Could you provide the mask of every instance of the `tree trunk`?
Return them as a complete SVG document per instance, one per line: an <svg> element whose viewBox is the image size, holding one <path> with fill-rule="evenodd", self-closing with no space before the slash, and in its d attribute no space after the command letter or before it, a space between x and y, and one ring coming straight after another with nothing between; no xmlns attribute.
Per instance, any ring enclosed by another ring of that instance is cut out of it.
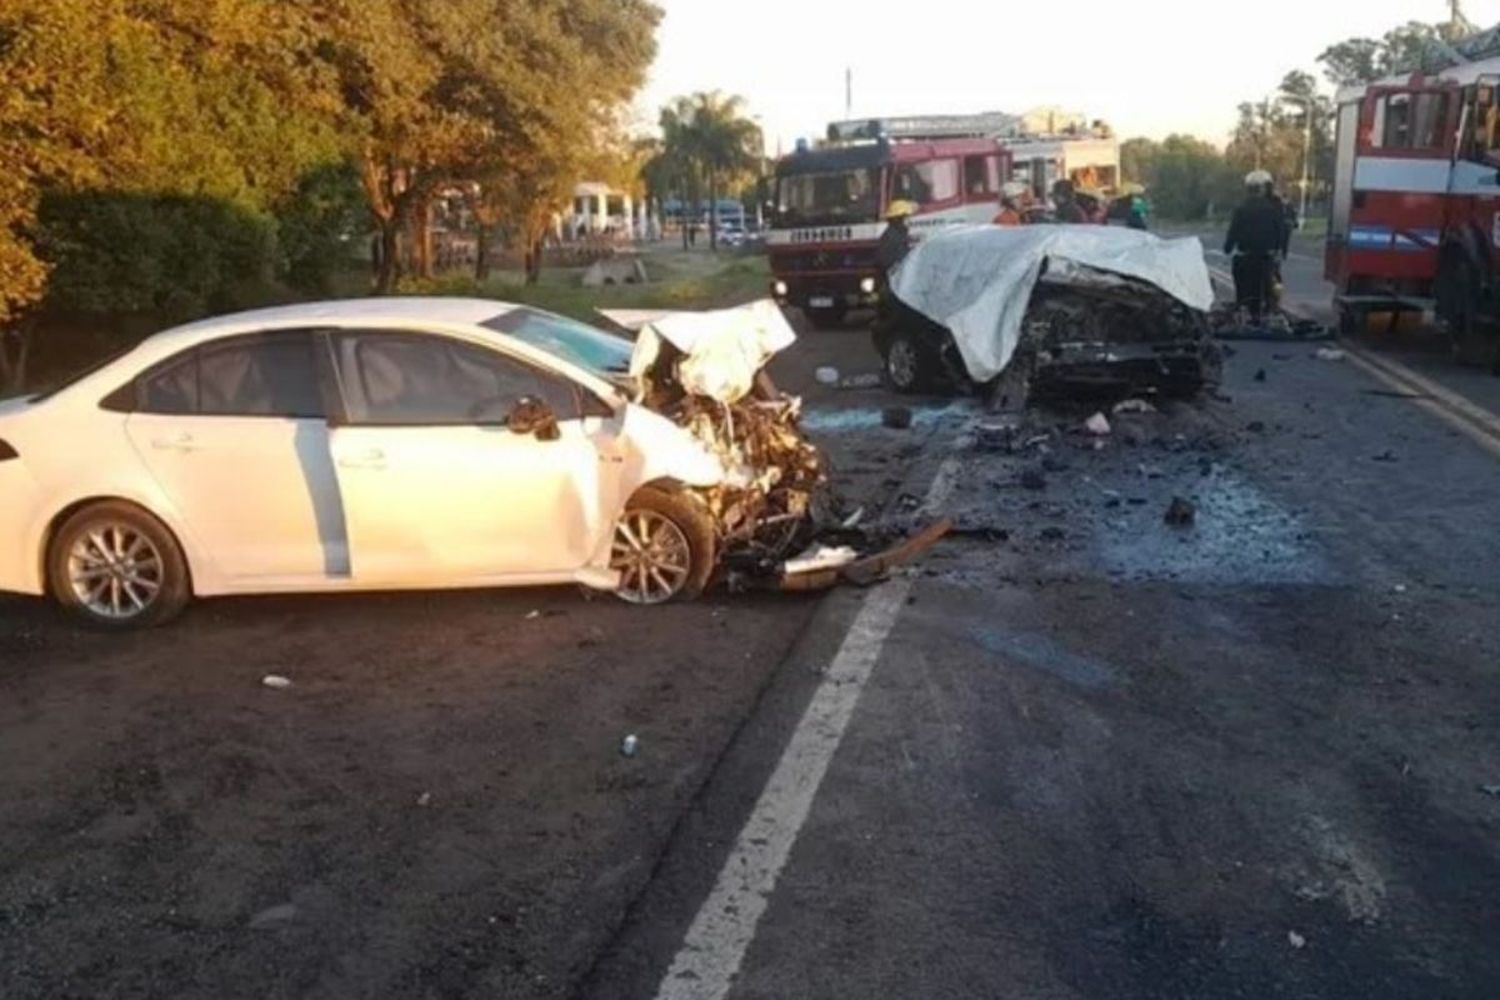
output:
<svg viewBox="0 0 1500 1000"><path fill-rule="evenodd" d="M16 329L0 332L0 390L15 392L22 390L26 383L26 372L31 343L31 331L29 323L25 323Z"/></svg>
<svg viewBox="0 0 1500 1000"><path fill-rule="evenodd" d="M491 274L490 248L491 244L491 227L480 221L476 228L475 280L479 282L487 281Z"/></svg>
<svg viewBox="0 0 1500 1000"><path fill-rule="evenodd" d="M426 197L420 197L411 211L411 232L413 267L417 276L422 279L430 279L434 276L432 236L432 220L431 201Z"/></svg>
<svg viewBox="0 0 1500 1000"><path fill-rule="evenodd" d="M710 250L717 253L718 245L718 186L717 173L712 170L709 174L709 193L710 205L709 222Z"/></svg>
<svg viewBox="0 0 1500 1000"><path fill-rule="evenodd" d="M400 275L399 266L399 234L401 227L399 220L392 218L378 220L380 250L376 274L375 291L379 294L391 294Z"/></svg>
<svg viewBox="0 0 1500 1000"><path fill-rule="evenodd" d="M526 238L525 265L525 283L533 287L539 283L543 264L544 242L545 229L531 229Z"/></svg>

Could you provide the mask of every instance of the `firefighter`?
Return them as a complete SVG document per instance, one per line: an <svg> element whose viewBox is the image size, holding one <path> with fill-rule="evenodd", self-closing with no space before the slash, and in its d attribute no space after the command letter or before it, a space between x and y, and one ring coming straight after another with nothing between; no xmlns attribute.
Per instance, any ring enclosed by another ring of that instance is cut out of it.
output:
<svg viewBox="0 0 1500 1000"><path fill-rule="evenodd" d="M1234 213L1226 239L1224 253L1232 257L1237 305L1248 312L1252 322L1260 323L1269 304L1275 262L1283 247L1285 222L1282 210L1271 200L1272 178L1265 170L1255 170L1245 178L1246 198Z"/></svg>
<svg viewBox="0 0 1500 1000"><path fill-rule="evenodd" d="M993 220L993 224L1001 226L1019 226L1023 224L1022 203L1029 189L1024 182L1009 182L1001 188L1001 209Z"/></svg>
<svg viewBox="0 0 1500 1000"><path fill-rule="evenodd" d="M910 201L897 199L891 203L886 214L887 226L879 241L877 249L877 262L887 282L889 272L904 260L911 248L910 232L907 220L916 212L917 205Z"/></svg>
<svg viewBox="0 0 1500 1000"><path fill-rule="evenodd" d="M1085 224L1090 221L1086 212L1078 200L1076 188L1072 181L1067 179L1060 179L1053 185L1052 194L1055 210L1055 222L1063 224Z"/></svg>

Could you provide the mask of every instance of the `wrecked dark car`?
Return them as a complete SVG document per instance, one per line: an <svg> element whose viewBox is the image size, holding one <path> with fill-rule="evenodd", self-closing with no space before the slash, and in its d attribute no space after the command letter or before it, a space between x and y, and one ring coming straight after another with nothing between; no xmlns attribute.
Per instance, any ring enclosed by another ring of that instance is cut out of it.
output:
<svg viewBox="0 0 1500 1000"><path fill-rule="evenodd" d="M889 384L902 392L971 391L1011 405L1057 397L1148 395L1189 396L1218 383L1223 359L1206 317L1214 296L1197 239L1165 241L1146 233L1118 228L1045 226L1016 228L976 227L936 234L919 245L892 275L891 296L873 332Z"/></svg>

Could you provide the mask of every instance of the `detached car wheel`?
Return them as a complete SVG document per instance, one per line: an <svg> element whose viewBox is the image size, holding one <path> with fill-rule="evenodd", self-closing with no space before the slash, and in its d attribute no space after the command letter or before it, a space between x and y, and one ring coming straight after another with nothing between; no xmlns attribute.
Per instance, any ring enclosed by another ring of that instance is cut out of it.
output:
<svg viewBox="0 0 1500 1000"><path fill-rule="evenodd" d="M165 623L180 614L192 596L189 575L179 544L165 526L144 511L126 503L110 501L93 504L71 515L54 534L47 555L47 578L52 595L70 614L91 627L115 630L151 627Z"/></svg>
<svg viewBox="0 0 1500 1000"><path fill-rule="evenodd" d="M646 486L635 494L616 525L610 567L621 574L616 596L632 604L657 605L674 601L695 599L703 593L715 568L715 535L712 519L699 500L689 493Z"/></svg>

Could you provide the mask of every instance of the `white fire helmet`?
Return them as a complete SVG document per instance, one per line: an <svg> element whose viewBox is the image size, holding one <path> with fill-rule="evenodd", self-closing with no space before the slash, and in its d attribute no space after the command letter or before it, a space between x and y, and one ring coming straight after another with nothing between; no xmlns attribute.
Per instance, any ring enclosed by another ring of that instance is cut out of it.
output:
<svg viewBox="0 0 1500 1000"><path fill-rule="evenodd" d="M1257 188L1268 187L1274 184L1273 176L1267 171L1260 168L1249 173L1245 178L1245 186L1249 188Z"/></svg>

